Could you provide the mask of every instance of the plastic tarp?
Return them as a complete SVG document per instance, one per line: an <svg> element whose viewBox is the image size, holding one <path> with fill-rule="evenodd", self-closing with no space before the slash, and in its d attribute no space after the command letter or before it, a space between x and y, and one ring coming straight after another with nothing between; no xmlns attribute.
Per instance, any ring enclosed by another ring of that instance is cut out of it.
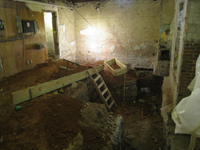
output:
<svg viewBox="0 0 200 150"><path fill-rule="evenodd" d="M200 54L196 62L196 68L195 77L192 81L188 87L192 92L190 96L183 98L179 103L174 109L172 112L172 118L174 121L176 125L175 129L175 133L184 134L191 134L197 136L195 137L200 137Z"/></svg>

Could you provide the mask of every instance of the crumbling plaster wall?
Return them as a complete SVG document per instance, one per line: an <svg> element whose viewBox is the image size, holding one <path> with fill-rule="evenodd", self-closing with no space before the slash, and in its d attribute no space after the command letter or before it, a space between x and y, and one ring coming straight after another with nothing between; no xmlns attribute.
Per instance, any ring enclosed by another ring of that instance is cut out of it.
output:
<svg viewBox="0 0 200 150"><path fill-rule="evenodd" d="M99 30L101 30L101 33L95 36L85 35L81 35L80 31L85 29L90 26L79 14L75 13L75 31L77 46L77 61L80 63L84 63L88 61L93 62L100 60L108 60L114 57L125 63L130 63L132 68L136 66L147 68L151 68L153 61L157 60L158 44L160 24L160 19L161 1L159 0L151 1L153 0L130 0L132 1L124 0L112 0L108 2L101 3L100 6L95 2L91 2L80 4L81 8L76 8L79 13L94 27ZM90 45L96 43L96 46Z"/></svg>
<svg viewBox="0 0 200 150"><path fill-rule="evenodd" d="M60 53L61 58L67 59L67 60L75 62L76 56L76 49L75 34L74 17L74 11L73 11L68 8L64 8L60 7L58 8L59 18L59 35L60 41L61 55Z"/></svg>
<svg viewBox="0 0 200 150"><path fill-rule="evenodd" d="M168 39L169 40L171 41L170 53L171 57L170 64L170 74L168 78L164 78L164 80L167 80L169 85L170 85L169 87L165 87L163 84L163 90L165 90L165 88L167 88L169 92L170 92L172 96L170 102L172 107L171 108L171 109L175 107L177 103L177 99L179 91L180 77L181 68L182 64L183 46L184 37L185 33L185 20L187 12L187 0L175 0L175 11L173 19L171 23L170 29L170 33ZM181 3L184 2L183 13L184 11L183 17L181 30L180 41L183 41L179 44L178 53L178 58L175 55L176 46L177 38L177 34L179 15L180 7L180 3ZM178 66L176 69L175 67L176 59L178 59L177 62L178 62ZM163 101L166 101L164 98ZM162 96L165 97L165 95Z"/></svg>
<svg viewBox="0 0 200 150"><path fill-rule="evenodd" d="M180 100L185 97L190 95L191 93L187 88L190 83L194 77L195 75L195 66L196 60L199 55L200 51L200 39L198 35L200 31L199 27L200 23L198 17L200 14L199 8L200 6L200 2L199 1L191 0L175 0L176 4L175 9L176 10L173 21L172 20L173 31L171 32L172 36L171 62L170 67L170 78L171 90L173 97L173 107L175 107ZM177 61L178 65L177 69L174 68L175 58L175 46L177 34L178 15L179 11L179 4L184 1L183 16L180 39L182 39L180 43L180 44Z"/></svg>
<svg viewBox="0 0 200 150"><path fill-rule="evenodd" d="M194 0L188 0L187 11L187 16L185 20L186 24L185 37L184 39L183 50L182 60L180 68L180 80L179 93L177 102L178 102L183 98L190 95L191 93L187 88L187 87L195 76L195 67L196 61L200 53L200 27L199 29L200 23L199 17L200 13L200 1Z"/></svg>
<svg viewBox="0 0 200 150"><path fill-rule="evenodd" d="M159 41L159 45L160 47L163 46L167 47L165 48L170 50L171 46L171 39L169 38L170 34L170 30L173 17L174 17L175 7L175 0L162 0L161 3L161 11L160 24Z"/></svg>

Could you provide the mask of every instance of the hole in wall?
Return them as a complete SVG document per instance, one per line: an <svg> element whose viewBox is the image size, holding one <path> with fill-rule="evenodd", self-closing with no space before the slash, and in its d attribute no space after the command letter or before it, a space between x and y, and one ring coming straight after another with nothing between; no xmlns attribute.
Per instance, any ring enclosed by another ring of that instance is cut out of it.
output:
<svg viewBox="0 0 200 150"><path fill-rule="evenodd" d="M169 50L162 50L161 53L160 60L170 60L170 57Z"/></svg>

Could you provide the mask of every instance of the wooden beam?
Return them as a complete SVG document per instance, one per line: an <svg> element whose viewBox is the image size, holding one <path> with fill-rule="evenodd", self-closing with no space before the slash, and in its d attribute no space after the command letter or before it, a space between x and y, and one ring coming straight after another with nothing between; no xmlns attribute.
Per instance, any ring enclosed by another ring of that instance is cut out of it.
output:
<svg viewBox="0 0 200 150"><path fill-rule="evenodd" d="M89 69L78 73L67 76L51 81L38 85L30 87L30 88L25 89L12 93L12 98L13 104L18 104L31 99L42 95L55 90L63 87L78 81L84 79L88 77L88 75L86 71L88 71L91 75L95 74L95 71L93 69ZM95 67L97 70L99 72L103 70L103 66L99 66Z"/></svg>
<svg viewBox="0 0 200 150"><path fill-rule="evenodd" d="M12 96L13 104L17 104L25 101L31 99L30 92L30 88L26 88L28 89L25 89L12 93Z"/></svg>

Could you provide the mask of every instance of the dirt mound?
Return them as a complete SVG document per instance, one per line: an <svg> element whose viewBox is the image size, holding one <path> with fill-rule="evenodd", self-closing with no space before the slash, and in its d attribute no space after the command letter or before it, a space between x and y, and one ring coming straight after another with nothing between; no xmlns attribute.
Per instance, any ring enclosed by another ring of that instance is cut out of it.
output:
<svg viewBox="0 0 200 150"><path fill-rule="evenodd" d="M0 117L0 137L3 137L3 143L4 144L0 143L0 149L5 150L12 150L22 149L26 150L33 149L52 150L59 149L59 150L66 149L71 144L80 132L83 137L83 150L96 149L94 150L102 149L107 143L107 142L98 131L98 130L91 127L85 127L80 125L77 121L82 118L80 110L84 107L84 102L76 99L71 98L67 98L60 94L57 95L47 94L38 98L37 101L33 100L22 104L23 108L15 112Z"/></svg>
<svg viewBox="0 0 200 150"><path fill-rule="evenodd" d="M64 60L60 60L54 61L55 60L50 60L42 64L38 64L35 68L21 72L13 76L7 77L0 81L0 89L4 89L3 90L0 94L0 103L1 111L5 113L10 112L12 108L11 95L11 93L36 85L43 83L60 78L69 75L83 71L90 68L82 66L80 66L68 61Z"/></svg>

